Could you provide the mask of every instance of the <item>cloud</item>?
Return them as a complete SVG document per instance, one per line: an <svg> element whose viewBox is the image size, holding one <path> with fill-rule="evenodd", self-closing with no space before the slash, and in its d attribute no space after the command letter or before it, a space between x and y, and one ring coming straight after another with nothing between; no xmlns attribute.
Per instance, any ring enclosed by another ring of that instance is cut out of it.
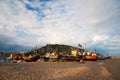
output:
<svg viewBox="0 0 120 80"><path fill-rule="evenodd" d="M48 43L54 43L67 44L75 46L77 46L80 42L83 46L86 42L87 46L87 48L96 48L105 49L106 47L110 48L107 50L111 51L114 44L115 44L113 40L116 40L116 43L120 44L119 40L120 38L119 34L119 30L120 22L119 24L120 18L119 19L120 15L119 16L120 10L119 1L107 0L96 0L98 1L92 0L87 1L85 0L74 0L76 1L70 0L17 0L13 1L7 0L2 0L0 3L0 37L2 37L2 39L0 39L0 42L6 43L12 45L17 45L33 47L36 45L42 46ZM118 52L116 53L120 52L119 49L120 45L116 45Z"/></svg>
<svg viewBox="0 0 120 80"><path fill-rule="evenodd" d="M23 43L28 41L28 39L30 39L29 41L31 42L34 40L31 38L34 38L30 35L35 35L33 34L37 32L33 31L32 30L34 26L36 27L40 26L37 24L40 24L36 22L37 19L35 18L36 16L34 12L30 11L27 10L24 6L24 4L18 1L14 1L10 3L9 1L2 1L0 7L1 5L1 11L3 12L0 12L0 17L1 19L0 24L2 28L0 31L1 31L0 34L6 37L11 37L9 38L13 40L13 43L20 44L20 45L24 45ZM22 35L22 34L26 34L27 36L24 35L23 37L22 37L18 35ZM28 45L27 43L26 47Z"/></svg>
<svg viewBox="0 0 120 80"><path fill-rule="evenodd" d="M109 36L104 35L97 35L93 37L93 42L100 41L104 41L109 38L107 37Z"/></svg>

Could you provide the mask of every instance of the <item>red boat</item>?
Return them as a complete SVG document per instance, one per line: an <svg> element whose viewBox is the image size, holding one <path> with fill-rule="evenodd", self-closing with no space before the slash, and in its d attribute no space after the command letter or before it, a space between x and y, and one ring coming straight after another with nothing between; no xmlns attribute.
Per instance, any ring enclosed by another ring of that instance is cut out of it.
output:
<svg viewBox="0 0 120 80"><path fill-rule="evenodd" d="M98 57L96 56L98 55L87 55L86 57L85 55L85 60L92 60L96 61Z"/></svg>

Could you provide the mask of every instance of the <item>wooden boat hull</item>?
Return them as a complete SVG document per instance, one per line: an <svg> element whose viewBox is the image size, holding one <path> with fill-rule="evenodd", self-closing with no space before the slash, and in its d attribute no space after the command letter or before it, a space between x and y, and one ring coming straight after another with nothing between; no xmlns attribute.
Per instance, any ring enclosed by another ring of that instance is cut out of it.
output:
<svg viewBox="0 0 120 80"><path fill-rule="evenodd" d="M22 60L24 58L21 56L16 56L18 55L11 57L15 60Z"/></svg>
<svg viewBox="0 0 120 80"><path fill-rule="evenodd" d="M34 55L36 56L28 57L23 57L24 60L28 62L35 61L36 61L41 57L38 55Z"/></svg>
<svg viewBox="0 0 120 80"><path fill-rule="evenodd" d="M75 61L79 61L81 59L78 57L62 57L61 60L63 61L67 61L71 62Z"/></svg>

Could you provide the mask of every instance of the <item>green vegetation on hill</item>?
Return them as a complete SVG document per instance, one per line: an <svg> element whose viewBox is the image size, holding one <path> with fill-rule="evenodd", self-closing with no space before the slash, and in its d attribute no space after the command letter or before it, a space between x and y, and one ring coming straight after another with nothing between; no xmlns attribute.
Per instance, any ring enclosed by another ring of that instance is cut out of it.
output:
<svg viewBox="0 0 120 80"><path fill-rule="evenodd" d="M47 45L37 49L31 51L26 53L26 55L34 54L38 54L43 55L47 52L53 52L53 51L66 53L70 53L72 49L73 50L77 50L81 52L85 51L84 50L78 47L68 46L70 45L57 44L47 44Z"/></svg>

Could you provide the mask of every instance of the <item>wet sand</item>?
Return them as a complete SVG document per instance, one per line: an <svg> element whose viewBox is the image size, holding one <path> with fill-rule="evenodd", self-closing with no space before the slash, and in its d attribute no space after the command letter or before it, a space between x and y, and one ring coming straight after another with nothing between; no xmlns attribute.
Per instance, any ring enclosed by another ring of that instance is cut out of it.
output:
<svg viewBox="0 0 120 80"><path fill-rule="evenodd" d="M84 63L74 62L35 62L19 63L0 63L0 80L119 80L120 76L120 60L104 60L102 61L85 61Z"/></svg>

